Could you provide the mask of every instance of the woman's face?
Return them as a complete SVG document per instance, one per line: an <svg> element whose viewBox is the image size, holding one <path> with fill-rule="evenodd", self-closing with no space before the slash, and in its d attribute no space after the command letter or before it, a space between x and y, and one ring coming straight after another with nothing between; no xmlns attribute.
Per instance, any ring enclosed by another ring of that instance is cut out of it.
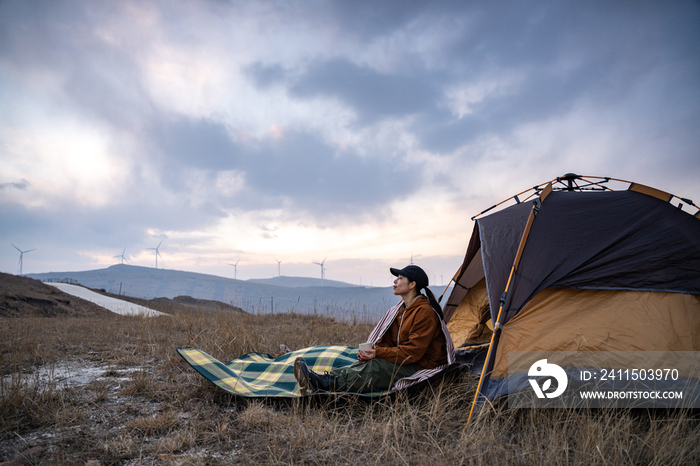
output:
<svg viewBox="0 0 700 466"><path fill-rule="evenodd" d="M415 282L411 282L405 277L400 275L394 280L393 293L396 295L404 295L408 293L412 288L415 288Z"/></svg>

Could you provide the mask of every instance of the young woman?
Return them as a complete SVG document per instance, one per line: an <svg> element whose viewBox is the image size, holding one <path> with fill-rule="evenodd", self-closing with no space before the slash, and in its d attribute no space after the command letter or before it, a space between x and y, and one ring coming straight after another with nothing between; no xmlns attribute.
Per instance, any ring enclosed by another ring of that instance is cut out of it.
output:
<svg viewBox="0 0 700 466"><path fill-rule="evenodd" d="M395 276L393 293L402 297L402 301L387 312L370 335L368 342L373 343L375 348L358 352L358 362L348 366L334 369L324 375L320 375L310 370L303 358L296 358L294 366L294 374L301 388L306 391L336 391L360 393L389 390L398 380L414 375L417 371L440 368L448 363L448 352L453 351L450 338L442 319L442 311L433 294L428 288L429 281L426 273L417 265L410 265L401 269L390 268L390 272Z"/></svg>

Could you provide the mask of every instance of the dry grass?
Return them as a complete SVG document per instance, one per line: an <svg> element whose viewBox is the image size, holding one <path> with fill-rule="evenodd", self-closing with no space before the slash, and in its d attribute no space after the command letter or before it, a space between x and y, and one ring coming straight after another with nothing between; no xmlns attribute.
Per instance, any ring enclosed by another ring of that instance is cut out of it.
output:
<svg viewBox="0 0 700 466"><path fill-rule="evenodd" d="M410 401L404 397L371 404L360 401L313 403L294 401L285 403L235 399L203 379L175 353L175 347L197 346L224 361L251 351L274 351L281 342L294 349L320 344L358 344L372 330L369 324L344 324L326 318L298 315L249 315L226 312L189 312L151 319L115 316L86 318L65 317L0 319L0 371L5 377L0 388L0 461L14 461L24 464L75 464L95 460L103 464L425 464L696 464L700 462L700 423L692 412L679 411L571 410L510 410L503 406L485 406L468 432L464 430L476 379L468 373L455 383L435 386ZM57 367L66 361L100 368L99 377L87 384L64 388L58 380L38 378L36 369Z"/></svg>

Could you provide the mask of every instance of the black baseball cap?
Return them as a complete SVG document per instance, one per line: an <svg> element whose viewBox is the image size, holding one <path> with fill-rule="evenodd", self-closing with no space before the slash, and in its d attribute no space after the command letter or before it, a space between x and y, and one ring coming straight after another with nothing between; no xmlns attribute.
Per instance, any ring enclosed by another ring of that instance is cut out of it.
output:
<svg viewBox="0 0 700 466"><path fill-rule="evenodd" d="M417 289L419 290L428 286L429 282L428 276L422 268L418 266L414 265L408 265L402 269L390 268L390 272L395 276L403 276L409 279L409 281L416 282Z"/></svg>

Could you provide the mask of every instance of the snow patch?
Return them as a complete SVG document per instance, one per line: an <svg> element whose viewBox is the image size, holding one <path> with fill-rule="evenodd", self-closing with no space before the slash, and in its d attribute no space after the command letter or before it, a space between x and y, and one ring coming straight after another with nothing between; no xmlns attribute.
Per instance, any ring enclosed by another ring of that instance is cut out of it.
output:
<svg viewBox="0 0 700 466"><path fill-rule="evenodd" d="M59 283L47 282L46 284L53 286L64 292L91 302L105 308L110 311L121 315L153 317L167 314L136 304L122 300L102 295L80 286L64 283Z"/></svg>

